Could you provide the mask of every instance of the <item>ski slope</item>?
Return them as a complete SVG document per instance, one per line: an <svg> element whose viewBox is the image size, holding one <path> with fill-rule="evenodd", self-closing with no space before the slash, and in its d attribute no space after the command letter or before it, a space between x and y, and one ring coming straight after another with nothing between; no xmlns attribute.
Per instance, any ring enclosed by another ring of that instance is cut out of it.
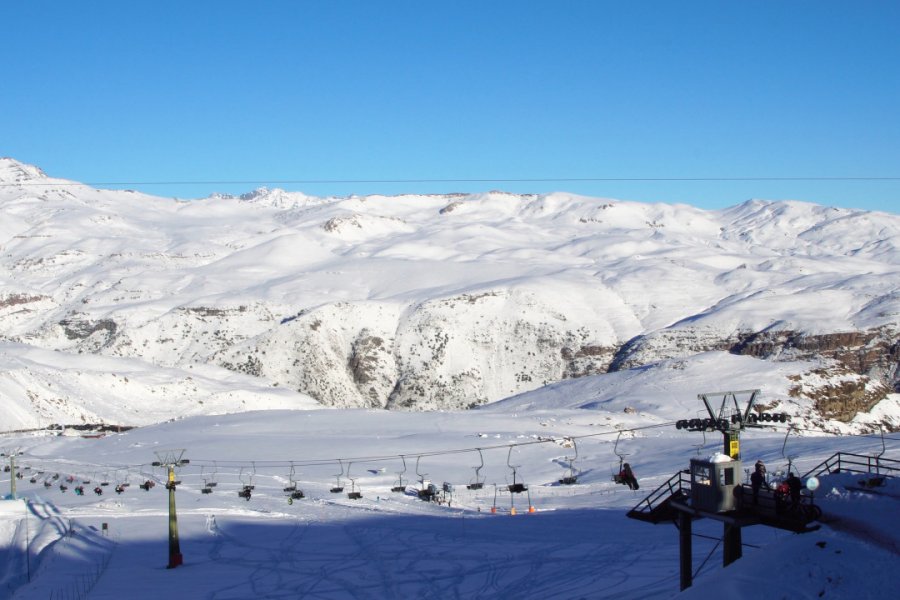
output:
<svg viewBox="0 0 900 600"><path fill-rule="evenodd" d="M3 502L0 516L5 570L0 581L3 598L326 598L669 598L678 594L678 533L672 525L653 525L625 518L625 512L694 457L719 450L719 435L680 432L641 405L638 412L571 408L422 413L400 413L377 410L262 411L233 415L193 417L97 438L38 434L3 438L4 449L21 449L18 464L31 467L17 483L20 500ZM693 565L698 572L687 599L718 589L732 598L885 598L893 595L900 540L897 506L900 488L894 480L873 493L856 491L858 476L823 476L818 501L825 512L821 530L803 536L758 526L744 530L744 558L724 570L721 566L721 525L700 520L694 525ZM873 456L883 451L879 436L785 435L784 428L746 431L741 442L746 461L766 460L771 474L785 467L789 456L801 474L839 450ZM168 492L163 488L164 470L150 466L157 452L183 448L190 464L178 469L177 508L183 566L167 570ZM87 481L84 497L28 481L37 470L74 476ZM418 473L428 482L454 484L450 505L418 500ZM618 465L617 452L633 465L642 487L634 492L610 480ZM529 494L513 495L503 491L512 478L512 465ZM307 496L289 504L283 489L293 480ZM482 460L483 490L466 490ZM574 467L579 483L567 487L556 483ZM888 436L885 456L899 456L900 444ZM100 497L89 491L105 478L110 484ZM236 492L246 483L255 486L249 501ZM408 493L391 493L401 472ZM147 492L137 488L146 478L158 483ZM126 481L131 485L119 496L112 487ZM213 479L217 484L210 495L200 490ZM363 493L359 501L346 498L350 489ZM340 482L344 494L328 492Z"/></svg>

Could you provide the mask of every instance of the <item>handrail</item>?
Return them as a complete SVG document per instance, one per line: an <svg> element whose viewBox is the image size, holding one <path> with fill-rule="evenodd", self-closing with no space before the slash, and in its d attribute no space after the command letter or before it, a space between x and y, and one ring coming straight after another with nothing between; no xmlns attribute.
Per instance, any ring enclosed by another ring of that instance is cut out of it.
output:
<svg viewBox="0 0 900 600"><path fill-rule="evenodd" d="M664 498L668 499L677 492L686 493L690 491L690 477L689 470L686 469L678 472L671 477L655 489L636 505L632 508L630 512L643 513L648 513L653 511L655 503Z"/></svg>
<svg viewBox="0 0 900 600"><path fill-rule="evenodd" d="M826 460L809 470L803 477L818 476L829 473L844 472L896 476L900 475L900 460L886 458L875 456L844 452L837 452Z"/></svg>

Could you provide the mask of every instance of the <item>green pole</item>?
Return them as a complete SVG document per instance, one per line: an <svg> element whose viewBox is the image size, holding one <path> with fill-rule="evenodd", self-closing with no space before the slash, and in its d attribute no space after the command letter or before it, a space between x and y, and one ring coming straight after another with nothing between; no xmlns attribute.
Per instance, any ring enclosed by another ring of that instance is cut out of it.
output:
<svg viewBox="0 0 900 600"><path fill-rule="evenodd" d="M10 487L10 498L13 500L17 499L16 478L15 453L10 454L10 474L11 478Z"/></svg>
<svg viewBox="0 0 900 600"><path fill-rule="evenodd" d="M170 464L168 466L168 481L166 486L169 491L169 562L167 568L174 568L183 564L183 558L180 549L177 525L177 519L175 499L175 483L174 466Z"/></svg>

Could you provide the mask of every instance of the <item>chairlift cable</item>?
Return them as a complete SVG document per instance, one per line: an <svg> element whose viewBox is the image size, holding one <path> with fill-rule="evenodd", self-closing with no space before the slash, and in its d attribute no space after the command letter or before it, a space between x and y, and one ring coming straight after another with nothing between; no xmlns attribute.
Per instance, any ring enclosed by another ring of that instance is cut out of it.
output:
<svg viewBox="0 0 900 600"><path fill-rule="evenodd" d="M293 466L302 467L314 467L346 461L366 464L394 460L405 456L428 457L446 456L491 450L510 449L515 446L526 446L550 443L557 443L561 438L575 440L610 436L672 426L675 421L650 425L579 435L557 437L477 447L439 450L416 453L407 452L402 455L375 455L298 461L282 460L243 461L239 460L223 461L216 459L192 459L192 465L211 466L215 469L241 469L251 466L255 472L257 465L263 469L275 469ZM109 469L122 470L128 472L136 471L140 472L153 467L150 462L132 464L122 463L101 464L63 459L31 456L23 453L24 460L39 461L50 470L81 472ZM900 441L900 438L864 433L844 433L790 425L788 430L816 433L839 437L868 438L877 437L886 441ZM767 424L766 429L781 431L780 427Z"/></svg>

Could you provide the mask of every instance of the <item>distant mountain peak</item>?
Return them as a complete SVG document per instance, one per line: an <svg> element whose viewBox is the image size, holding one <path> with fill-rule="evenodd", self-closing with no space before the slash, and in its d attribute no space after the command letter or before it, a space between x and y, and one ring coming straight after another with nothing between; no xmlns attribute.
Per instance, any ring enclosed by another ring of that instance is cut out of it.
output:
<svg viewBox="0 0 900 600"><path fill-rule="evenodd" d="M47 175L39 168L33 165L23 163L9 157L0 157L0 182L7 183L21 183L36 179L46 179Z"/></svg>

